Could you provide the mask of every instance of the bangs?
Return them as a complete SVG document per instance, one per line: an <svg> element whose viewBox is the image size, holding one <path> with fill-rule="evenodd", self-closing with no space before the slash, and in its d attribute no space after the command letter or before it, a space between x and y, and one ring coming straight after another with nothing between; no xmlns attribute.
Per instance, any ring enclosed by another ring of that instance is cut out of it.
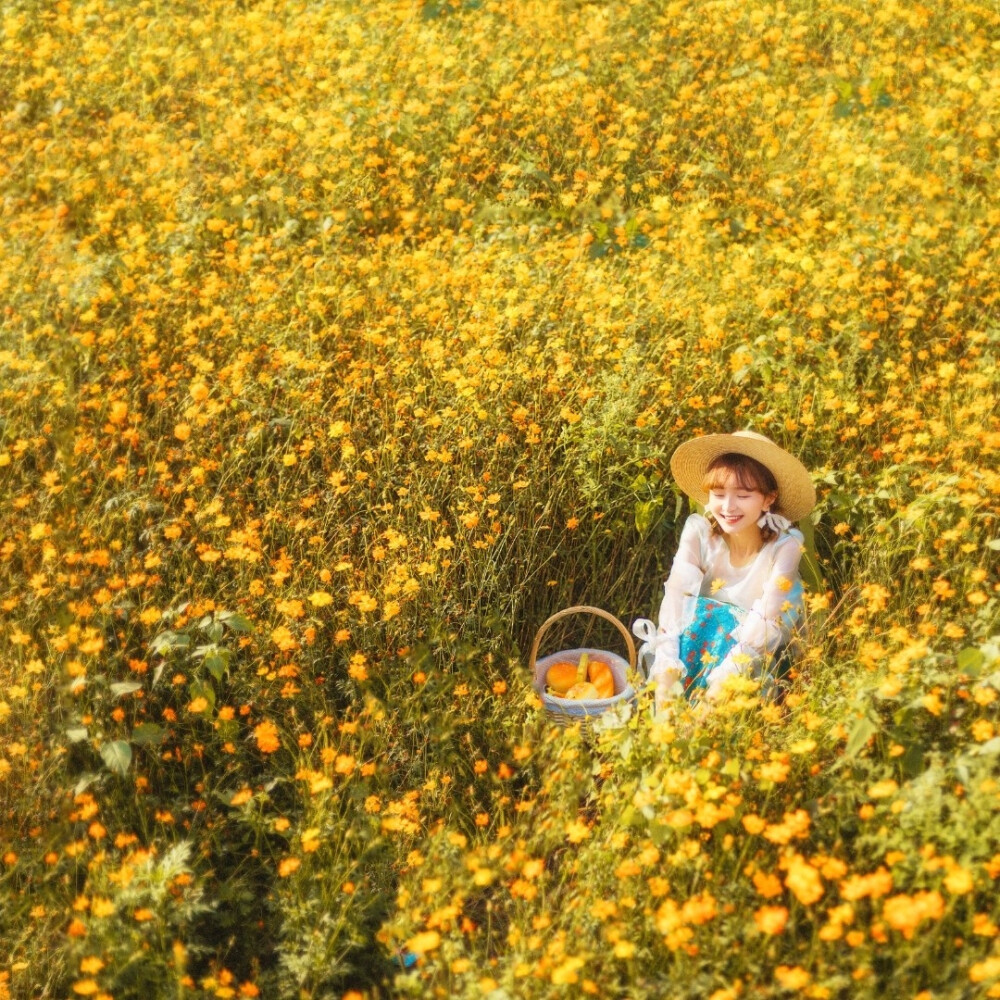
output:
<svg viewBox="0 0 1000 1000"><path fill-rule="evenodd" d="M732 453L728 453L715 458L709 466L702 484L703 489L707 492L724 489L731 480L735 481L737 488L746 491L755 491L765 495L777 493L777 484L771 472L763 464L748 456Z"/></svg>

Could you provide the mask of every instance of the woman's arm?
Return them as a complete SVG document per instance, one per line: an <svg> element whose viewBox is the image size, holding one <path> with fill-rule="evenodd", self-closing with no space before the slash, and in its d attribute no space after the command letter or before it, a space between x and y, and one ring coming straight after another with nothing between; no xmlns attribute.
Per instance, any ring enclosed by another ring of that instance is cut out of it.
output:
<svg viewBox="0 0 1000 1000"><path fill-rule="evenodd" d="M798 595L799 567L802 551L802 535L793 529L776 547L773 563L765 580L761 596L754 602L743 623L734 632L735 643L726 658L707 675L707 697L718 696L725 678L738 674L756 674L767 656L784 645L791 635L796 615L788 613L801 609L796 607Z"/></svg>
<svg viewBox="0 0 1000 1000"><path fill-rule="evenodd" d="M685 598L699 593L705 570L702 564L702 543L707 524L701 515L693 514L686 520L668 578L664 586L664 594L659 611L655 656L650 672L651 679L655 682L657 708L668 697L673 687L687 672L679 658L679 642Z"/></svg>

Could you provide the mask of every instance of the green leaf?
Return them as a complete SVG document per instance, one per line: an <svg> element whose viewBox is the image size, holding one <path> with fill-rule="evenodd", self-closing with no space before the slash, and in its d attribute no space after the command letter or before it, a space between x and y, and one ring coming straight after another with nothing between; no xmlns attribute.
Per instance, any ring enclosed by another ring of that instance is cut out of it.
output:
<svg viewBox="0 0 1000 1000"><path fill-rule="evenodd" d="M957 664L960 670L964 673L972 675L978 675L981 671L985 663L985 657L983 653L980 649L973 647L966 647L959 652L957 656Z"/></svg>
<svg viewBox="0 0 1000 1000"><path fill-rule="evenodd" d="M74 796L80 795L92 784L98 780L99 776L91 772L87 772L81 776L74 787L73 792Z"/></svg>
<svg viewBox="0 0 1000 1000"><path fill-rule="evenodd" d="M911 780L923 772L924 768L925 753L923 747L917 743L911 743L906 749L900 760L900 767L905 778Z"/></svg>
<svg viewBox="0 0 1000 1000"><path fill-rule="evenodd" d="M816 548L815 533L815 527L809 519L804 519L797 526L803 535L804 547L800 564L800 573L804 584L809 592L817 594L826 593L827 585L820 567Z"/></svg>
<svg viewBox="0 0 1000 1000"><path fill-rule="evenodd" d="M649 826L649 834L650 838L657 847L662 847L672 839L673 833L672 828L668 825L657 822L652 822Z"/></svg>
<svg viewBox="0 0 1000 1000"><path fill-rule="evenodd" d="M250 621L246 616L236 613L225 611L217 612L217 620L222 622L229 628L234 631L248 633L253 632L253 627Z"/></svg>
<svg viewBox="0 0 1000 1000"><path fill-rule="evenodd" d="M223 625L217 621L213 621L203 630L210 642L214 644L219 643L223 637Z"/></svg>
<svg viewBox="0 0 1000 1000"><path fill-rule="evenodd" d="M641 538L645 538L654 524L663 505L663 497L658 497L650 501L636 502L634 518L636 528Z"/></svg>
<svg viewBox="0 0 1000 1000"><path fill-rule="evenodd" d="M1000 737L995 737L974 748L973 752L978 756L992 756L1000 754Z"/></svg>
<svg viewBox="0 0 1000 1000"><path fill-rule="evenodd" d="M127 681L129 682L119 682L110 684L110 690L113 696L118 697L134 693L142 689L143 685L137 682Z"/></svg>
<svg viewBox="0 0 1000 1000"><path fill-rule="evenodd" d="M123 777L127 772L132 759L132 751L128 741L116 740L101 746L100 754L107 768Z"/></svg>
<svg viewBox="0 0 1000 1000"><path fill-rule="evenodd" d="M142 723L134 728L132 732L132 742L138 745L158 744L162 743L167 731L161 726L155 723Z"/></svg>
<svg viewBox="0 0 1000 1000"><path fill-rule="evenodd" d="M168 654L171 650L181 648L187 648L190 644L191 640L189 635L168 630L155 637L151 642L149 648L152 653L162 656Z"/></svg>
<svg viewBox="0 0 1000 1000"><path fill-rule="evenodd" d="M845 756L852 759L865 747L869 740L878 730L880 726L868 715L857 721L848 739L845 749Z"/></svg>
<svg viewBox="0 0 1000 1000"><path fill-rule="evenodd" d="M214 689L211 684L199 681L194 681L187 686L192 700L202 696L208 703L210 711L215 709L216 697Z"/></svg>
<svg viewBox="0 0 1000 1000"><path fill-rule="evenodd" d="M211 652L206 655L203 661L204 665L209 672L217 681L221 681L225 670L229 662L230 654L228 650L222 649Z"/></svg>

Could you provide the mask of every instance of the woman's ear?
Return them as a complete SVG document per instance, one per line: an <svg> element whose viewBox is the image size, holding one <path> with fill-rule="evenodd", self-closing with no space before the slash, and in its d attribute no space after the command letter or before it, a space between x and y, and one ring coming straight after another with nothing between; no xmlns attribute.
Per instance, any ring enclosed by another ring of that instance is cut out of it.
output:
<svg viewBox="0 0 1000 1000"><path fill-rule="evenodd" d="M764 511L767 512L772 509L777 500L777 493L768 494L764 499Z"/></svg>

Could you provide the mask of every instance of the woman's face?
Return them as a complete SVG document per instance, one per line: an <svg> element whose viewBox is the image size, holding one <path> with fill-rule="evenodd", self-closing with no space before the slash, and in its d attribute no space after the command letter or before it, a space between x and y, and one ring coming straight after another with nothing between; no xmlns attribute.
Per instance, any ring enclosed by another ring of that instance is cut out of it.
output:
<svg viewBox="0 0 1000 1000"><path fill-rule="evenodd" d="M757 522L763 511L770 508L776 498L774 494L766 495L758 490L741 487L733 473L728 473L726 477L709 490L709 497L707 508L727 536L737 536L746 531L759 532Z"/></svg>

